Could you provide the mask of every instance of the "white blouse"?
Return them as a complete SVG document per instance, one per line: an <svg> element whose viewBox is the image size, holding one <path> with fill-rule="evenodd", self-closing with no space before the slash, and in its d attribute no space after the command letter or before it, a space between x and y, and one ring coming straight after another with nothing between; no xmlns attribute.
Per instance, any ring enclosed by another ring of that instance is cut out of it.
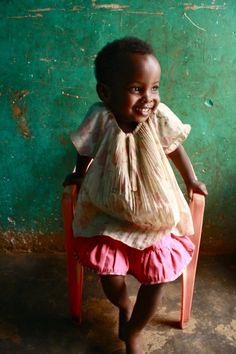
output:
<svg viewBox="0 0 236 354"><path fill-rule="evenodd" d="M187 137L191 128L189 124L183 124L175 114L163 103L158 104L156 113L151 115L145 122L139 124L132 133L125 133L120 129L112 112L107 109L103 103L97 103L92 106L80 127L71 136L72 141L80 155L92 157L93 161L86 174L79 193L73 225L74 235L88 237L100 235L107 235L137 249L143 249L153 244L163 236L171 233L177 236L193 235L193 227L191 215L188 205L178 185L173 171L166 155L175 150Z"/></svg>

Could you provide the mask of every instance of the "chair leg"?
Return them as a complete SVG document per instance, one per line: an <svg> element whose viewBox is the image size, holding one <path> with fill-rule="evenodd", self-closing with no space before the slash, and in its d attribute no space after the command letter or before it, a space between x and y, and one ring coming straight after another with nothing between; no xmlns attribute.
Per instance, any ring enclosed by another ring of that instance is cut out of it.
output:
<svg viewBox="0 0 236 354"><path fill-rule="evenodd" d="M65 243L67 258L67 270L68 278L69 298L70 310L72 317L80 321L81 321L82 298L83 278L83 268L78 262L75 258L73 254L74 250L74 240L72 226L73 217L75 204L76 200L77 190L76 186L67 186L64 191L62 197L62 208L64 223Z"/></svg>
<svg viewBox="0 0 236 354"><path fill-rule="evenodd" d="M82 304L82 297L83 281L83 277L84 273L83 268L73 256L71 256L70 259L68 257L68 277L69 297L70 311L73 318L81 322Z"/></svg>
<svg viewBox="0 0 236 354"><path fill-rule="evenodd" d="M190 208L192 215L194 227L194 236L192 240L195 245L195 249L193 257L190 263L183 273L182 282L182 300L181 309L180 328L184 328L185 323L190 319L194 287L196 271L200 245L202 228L204 212L205 203L205 199L203 195L194 194L191 202L190 203Z"/></svg>

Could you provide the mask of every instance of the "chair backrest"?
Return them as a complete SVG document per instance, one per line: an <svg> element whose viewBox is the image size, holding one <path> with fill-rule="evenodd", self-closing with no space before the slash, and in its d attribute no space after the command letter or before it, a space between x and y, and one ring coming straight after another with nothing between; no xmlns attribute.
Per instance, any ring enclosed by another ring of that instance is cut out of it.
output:
<svg viewBox="0 0 236 354"><path fill-rule="evenodd" d="M76 185L70 185L65 187L62 196L62 211L64 223L65 243L66 251L70 253L74 252L73 251L73 233L72 226L75 208L78 191L78 189Z"/></svg>

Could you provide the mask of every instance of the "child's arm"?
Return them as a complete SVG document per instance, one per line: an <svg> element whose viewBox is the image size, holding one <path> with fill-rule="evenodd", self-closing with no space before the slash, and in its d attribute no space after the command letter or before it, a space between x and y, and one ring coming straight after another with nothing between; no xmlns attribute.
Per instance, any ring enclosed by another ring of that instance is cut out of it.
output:
<svg viewBox="0 0 236 354"><path fill-rule="evenodd" d="M84 156L77 154L77 158L75 172L72 173L67 176L66 177L63 183L63 185L64 187L68 185L75 184L78 186L80 186L83 178L90 163L92 159L91 157Z"/></svg>
<svg viewBox="0 0 236 354"><path fill-rule="evenodd" d="M192 194L195 193L201 194L206 196L208 194L207 189L204 183L198 181L193 168L190 160L183 146L179 144L179 147L174 151L167 156L173 161L173 162L176 167L179 171L184 180L188 193L189 197L192 198Z"/></svg>

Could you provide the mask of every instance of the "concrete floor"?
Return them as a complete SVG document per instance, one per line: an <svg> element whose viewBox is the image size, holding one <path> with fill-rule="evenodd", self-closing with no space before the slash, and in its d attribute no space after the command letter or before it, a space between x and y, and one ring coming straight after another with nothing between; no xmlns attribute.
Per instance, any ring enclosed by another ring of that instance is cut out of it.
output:
<svg viewBox="0 0 236 354"><path fill-rule="evenodd" d="M65 256L61 254L57 255L17 254L19 255L1 255L0 262L0 354L7 354L118 354L124 353L123 343L116 338L117 328L117 311L104 297L96 276L87 271L85 281L84 292L83 321L81 326L71 320L68 311L68 298L66 278ZM173 353L198 354L227 354L236 353L236 260L232 256L208 257L200 257L199 263L191 318L185 330L177 329L177 322L179 317L180 297L180 280L166 285L165 295L162 306L144 332L143 340L144 348L143 353L153 354L158 353L169 354ZM134 279L129 276L130 295L134 300L138 285Z"/></svg>

